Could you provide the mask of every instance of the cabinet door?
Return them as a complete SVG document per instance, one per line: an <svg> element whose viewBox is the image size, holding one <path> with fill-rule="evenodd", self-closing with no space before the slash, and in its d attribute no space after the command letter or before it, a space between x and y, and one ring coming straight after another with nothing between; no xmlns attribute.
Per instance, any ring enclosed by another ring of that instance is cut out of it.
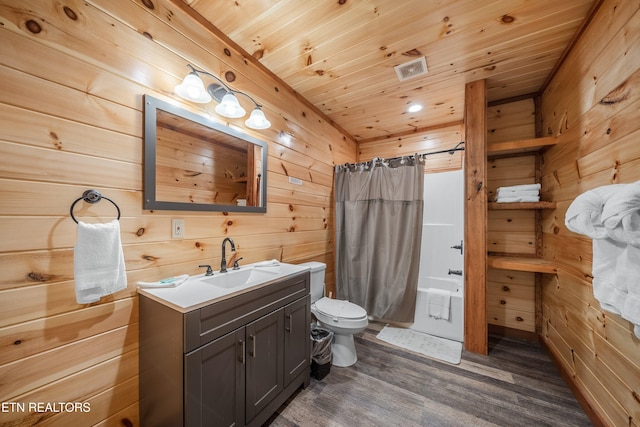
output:
<svg viewBox="0 0 640 427"><path fill-rule="evenodd" d="M283 340L284 310L280 309L251 323L246 326L247 352L246 377L246 422L249 423L253 418L257 414L283 390Z"/></svg>
<svg viewBox="0 0 640 427"><path fill-rule="evenodd" d="M310 296L295 301L284 308L285 322L284 349L284 387L288 386L293 379L306 369L309 369L310 361Z"/></svg>
<svg viewBox="0 0 640 427"><path fill-rule="evenodd" d="M186 427L205 426L244 426L245 422L244 414L245 404L245 328L240 328L190 353L185 356L185 423Z"/></svg>

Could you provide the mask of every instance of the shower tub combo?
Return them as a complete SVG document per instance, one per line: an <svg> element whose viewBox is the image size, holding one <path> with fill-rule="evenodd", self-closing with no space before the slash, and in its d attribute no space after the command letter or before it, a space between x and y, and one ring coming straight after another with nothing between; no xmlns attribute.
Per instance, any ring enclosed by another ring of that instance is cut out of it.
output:
<svg viewBox="0 0 640 427"><path fill-rule="evenodd" d="M463 274L464 204L463 191L464 179L463 170L449 172L425 174L424 215L422 229L422 243L415 316L414 323L408 326L413 330L457 341L463 342L464 332L464 287ZM448 320L430 316L427 303L428 288L434 288L450 292L450 312Z"/></svg>

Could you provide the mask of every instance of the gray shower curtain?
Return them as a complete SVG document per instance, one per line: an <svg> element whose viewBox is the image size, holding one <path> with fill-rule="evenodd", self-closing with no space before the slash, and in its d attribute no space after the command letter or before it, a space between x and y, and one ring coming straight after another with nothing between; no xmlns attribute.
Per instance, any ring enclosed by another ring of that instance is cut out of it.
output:
<svg viewBox="0 0 640 427"><path fill-rule="evenodd" d="M423 209L424 160L418 156L410 156L402 159L376 160L364 164L335 166L336 227L336 289L338 298L348 300L365 308L368 314L384 320L400 322L413 322L415 309L419 268Z"/></svg>

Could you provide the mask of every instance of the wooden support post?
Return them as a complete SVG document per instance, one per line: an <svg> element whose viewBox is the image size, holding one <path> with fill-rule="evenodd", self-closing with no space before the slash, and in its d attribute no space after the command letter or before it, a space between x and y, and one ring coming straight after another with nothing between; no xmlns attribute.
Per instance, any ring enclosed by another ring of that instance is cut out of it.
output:
<svg viewBox="0 0 640 427"><path fill-rule="evenodd" d="M465 179L465 251L464 255L465 275L465 315L464 342L466 350L482 354L488 354L488 328L486 298L487 260L487 224L488 220L487 207L488 201L487 186L487 111L486 80L480 80L466 84L464 121L465 135L465 155L464 159Z"/></svg>

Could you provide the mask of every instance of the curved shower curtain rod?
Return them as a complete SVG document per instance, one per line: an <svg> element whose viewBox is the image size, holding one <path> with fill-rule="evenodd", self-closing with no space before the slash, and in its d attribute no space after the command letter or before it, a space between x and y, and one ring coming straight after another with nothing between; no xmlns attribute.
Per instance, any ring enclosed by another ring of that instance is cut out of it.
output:
<svg viewBox="0 0 640 427"><path fill-rule="evenodd" d="M464 151L464 146L461 146L466 143L463 141L457 143L453 148L449 149L423 153L418 153L410 155L401 156L390 158L379 158L377 157L371 160L364 162L351 164L347 163L343 165L336 165L336 167L347 167L352 166L366 165L371 162L382 163L394 160L406 158L413 158L417 156L417 158L424 158L430 155L447 153L451 155L458 151Z"/></svg>

